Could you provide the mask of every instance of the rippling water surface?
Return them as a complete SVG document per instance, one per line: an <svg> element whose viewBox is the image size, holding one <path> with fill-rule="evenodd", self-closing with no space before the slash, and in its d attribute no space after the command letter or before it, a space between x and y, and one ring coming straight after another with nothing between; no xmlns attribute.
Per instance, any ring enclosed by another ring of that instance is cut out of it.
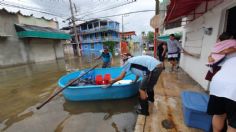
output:
<svg viewBox="0 0 236 132"><path fill-rule="evenodd" d="M49 103L39 110L35 110L37 106L51 95L53 94L57 85L57 81L62 75L66 74L70 71L92 67L96 62L92 60L97 54L86 54L82 57L76 57L70 54L66 54L64 59L60 60L20 66L0 69L0 123L0 131L13 132L72 132L128 132L133 131L137 116L134 112L134 108L137 103L136 97L126 99L118 100L95 101L83 102L71 102L64 99L62 95L57 96ZM115 66L120 66L120 60L119 56L115 56L112 65Z"/></svg>

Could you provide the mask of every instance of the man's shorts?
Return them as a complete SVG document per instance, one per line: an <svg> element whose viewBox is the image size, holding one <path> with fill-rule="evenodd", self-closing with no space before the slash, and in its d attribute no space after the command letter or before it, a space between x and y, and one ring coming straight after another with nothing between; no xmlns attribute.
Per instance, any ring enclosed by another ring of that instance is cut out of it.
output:
<svg viewBox="0 0 236 132"><path fill-rule="evenodd" d="M236 102L232 100L222 97L218 97L213 95L210 95L209 103L208 104L207 113L210 115L221 115L225 113L226 113L228 122L228 125L234 128L236 128Z"/></svg>
<svg viewBox="0 0 236 132"><path fill-rule="evenodd" d="M111 66L111 62L103 62L102 68L110 68Z"/></svg>
<svg viewBox="0 0 236 132"><path fill-rule="evenodd" d="M168 53L168 59L169 61L173 61L177 60L178 56L178 53Z"/></svg>
<svg viewBox="0 0 236 132"><path fill-rule="evenodd" d="M140 87L140 89L150 91L152 91L155 85L156 84L159 77L163 69L161 68L156 68L146 76L143 77Z"/></svg>

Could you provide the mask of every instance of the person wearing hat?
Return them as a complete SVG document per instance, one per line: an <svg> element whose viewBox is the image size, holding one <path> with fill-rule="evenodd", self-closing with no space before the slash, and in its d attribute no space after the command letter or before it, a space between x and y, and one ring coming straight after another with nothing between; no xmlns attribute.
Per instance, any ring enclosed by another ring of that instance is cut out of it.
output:
<svg viewBox="0 0 236 132"><path fill-rule="evenodd" d="M140 114L147 116L149 115L148 108L148 101L153 102L154 102L154 87L162 71L162 67L161 62L156 59L153 57L145 55L141 56L137 56L133 57L131 54L127 53L122 55L122 60L123 58L124 63L121 74L116 78L111 80L110 82L110 86L111 85L120 80L121 80L125 77L128 72L130 72L136 75L136 77L134 81L133 80L134 84L139 78L140 77L142 77L142 80L139 91L139 101L141 108L136 111L139 115Z"/></svg>
<svg viewBox="0 0 236 132"><path fill-rule="evenodd" d="M111 67L112 56L113 55L109 52L108 47L104 47L103 49L104 49L102 53L99 57L95 58L95 60L101 59L102 57L103 65L102 63L102 68L107 68Z"/></svg>

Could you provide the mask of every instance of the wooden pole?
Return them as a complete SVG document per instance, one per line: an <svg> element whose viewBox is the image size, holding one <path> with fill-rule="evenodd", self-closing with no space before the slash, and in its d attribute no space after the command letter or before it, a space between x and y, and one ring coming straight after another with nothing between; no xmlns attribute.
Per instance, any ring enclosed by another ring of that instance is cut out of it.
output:
<svg viewBox="0 0 236 132"><path fill-rule="evenodd" d="M156 27L154 34L154 57L157 58L157 35L159 31L158 27L157 29ZM158 15L159 13L159 0L156 0L156 4L155 15Z"/></svg>
<svg viewBox="0 0 236 132"><path fill-rule="evenodd" d="M97 67L99 64L96 64L96 65L91 68L91 69L87 71L83 74L78 77L69 83L63 88L62 88L53 95L51 96L45 101L37 107L35 108L38 109L42 108L45 104L49 103L52 99L60 93L67 88L76 81L78 80L85 75Z"/></svg>
<svg viewBox="0 0 236 132"><path fill-rule="evenodd" d="M74 52L74 54L77 55L81 56L81 52L79 44L78 35L76 26L75 21L74 13L72 5L72 1L70 0L69 0L71 13L71 17L73 26L74 34L76 45L76 52L73 46ZM79 48L79 52L77 52L77 48Z"/></svg>

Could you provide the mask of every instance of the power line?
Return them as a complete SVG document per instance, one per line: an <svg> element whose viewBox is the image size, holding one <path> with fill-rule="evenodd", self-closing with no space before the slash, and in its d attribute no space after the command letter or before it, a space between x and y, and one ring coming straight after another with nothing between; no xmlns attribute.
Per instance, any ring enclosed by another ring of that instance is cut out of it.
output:
<svg viewBox="0 0 236 132"><path fill-rule="evenodd" d="M142 10L140 11L136 11L130 12L119 14L112 15L108 16L99 17L95 18L90 18L86 20L90 20L91 20L99 18L106 18L119 16L131 14L139 13L146 12L151 12L156 10ZM85 20L87 19L83 19ZM76 21L77 21L77 20L76 19Z"/></svg>
<svg viewBox="0 0 236 132"><path fill-rule="evenodd" d="M91 3L89 7L88 5L88 8L85 9L89 9L82 12L78 15L77 16L81 15L85 15L93 12L98 11L105 8L106 7L104 6L105 7L100 8L100 5L94 4L93 3L93 8ZM111 4L108 6L106 6L107 7L109 7ZM93 9L92 11L90 10ZM105 4L107 4L106 2ZM101 2L100 1L100 3L101 3Z"/></svg>
<svg viewBox="0 0 236 132"><path fill-rule="evenodd" d="M109 3L105 2L107 3L101 2L96 1L98 2L94 3L96 2L92 2L88 3L86 7L88 7L84 9L87 9L85 11L81 12L81 14L85 14L91 11L91 9L96 10L98 10L100 6L106 4L111 4Z"/></svg>
<svg viewBox="0 0 236 132"><path fill-rule="evenodd" d="M60 16L60 15L45 11L34 9L22 6L21 6L10 4L3 2L4 0L1 2L0 1L0 5L12 7L17 7L15 8L30 10L36 12L42 13L55 16L62 18L66 16Z"/></svg>
<svg viewBox="0 0 236 132"><path fill-rule="evenodd" d="M106 9L103 9L99 11L91 12L93 13L88 13L81 17L82 18L87 17L85 16L89 16L93 14L105 11L113 9L126 5L130 4L134 2L136 2L136 0L131 0L133 1L129 2L116 6L111 7Z"/></svg>

